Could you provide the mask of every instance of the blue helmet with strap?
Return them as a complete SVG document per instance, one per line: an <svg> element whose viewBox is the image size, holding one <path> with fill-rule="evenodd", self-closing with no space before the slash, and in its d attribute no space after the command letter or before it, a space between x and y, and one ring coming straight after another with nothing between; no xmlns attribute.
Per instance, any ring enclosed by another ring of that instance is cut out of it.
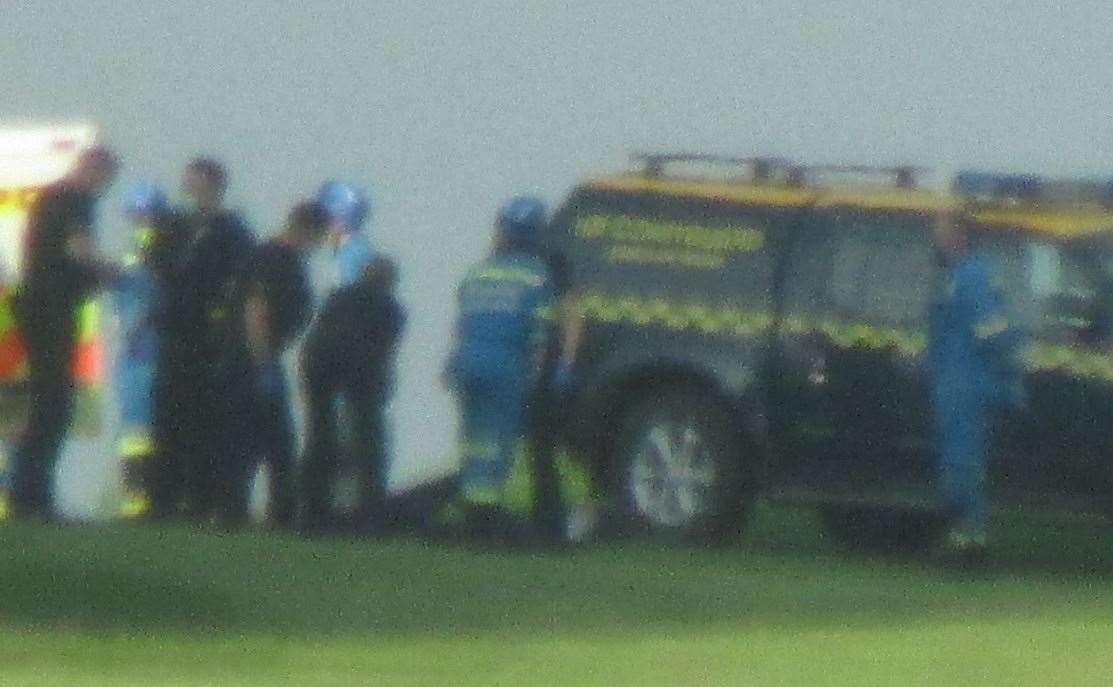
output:
<svg viewBox="0 0 1113 687"><path fill-rule="evenodd" d="M326 181L319 189L317 200L325 209L332 221L341 223L353 230L361 230L370 217L371 213L371 204L368 195L350 183L334 179Z"/></svg>
<svg viewBox="0 0 1113 687"><path fill-rule="evenodd" d="M143 181L131 184L125 191L122 203L122 210L125 215L132 218L149 216L165 209L168 203L166 195L159 186L151 182Z"/></svg>
<svg viewBox="0 0 1113 687"><path fill-rule="evenodd" d="M498 214L497 223L499 231L508 238L515 241L532 245L538 241L541 233L546 224L546 216L547 210L544 201L534 196L516 196L504 204Z"/></svg>

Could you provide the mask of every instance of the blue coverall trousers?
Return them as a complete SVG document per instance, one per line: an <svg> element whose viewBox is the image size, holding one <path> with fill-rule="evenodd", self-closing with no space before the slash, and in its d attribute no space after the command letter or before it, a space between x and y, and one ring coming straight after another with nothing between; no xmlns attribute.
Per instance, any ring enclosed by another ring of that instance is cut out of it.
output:
<svg viewBox="0 0 1113 687"><path fill-rule="evenodd" d="M477 505L496 505L512 468L518 441L522 435L523 409L526 397L526 384L518 377L509 376L501 378L476 379L464 381L460 395L462 410L462 494L465 501Z"/></svg>
<svg viewBox="0 0 1113 687"><path fill-rule="evenodd" d="M986 385L969 376L955 375L951 378L943 377L937 381L933 390L933 408L939 459L938 472L940 497L956 531L970 535L982 534L988 521L988 505L986 493L987 457L990 441L990 428L993 412Z"/></svg>

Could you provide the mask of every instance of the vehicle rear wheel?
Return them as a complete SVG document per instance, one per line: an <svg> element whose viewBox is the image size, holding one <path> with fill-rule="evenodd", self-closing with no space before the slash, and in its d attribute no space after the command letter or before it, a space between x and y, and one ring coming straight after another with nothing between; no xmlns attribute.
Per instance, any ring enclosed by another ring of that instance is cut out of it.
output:
<svg viewBox="0 0 1113 687"><path fill-rule="evenodd" d="M840 543L851 548L883 552L912 552L927 549L935 542L943 530L944 522L940 516L929 511L895 508L858 506L827 506L820 509L820 516L826 530Z"/></svg>
<svg viewBox="0 0 1113 687"><path fill-rule="evenodd" d="M640 530L689 542L712 543L736 539L742 533L749 500L743 435L738 429L738 418L732 416L726 404L704 393L692 390L668 391L635 404L624 414L617 442L617 479L614 486L624 530Z"/></svg>

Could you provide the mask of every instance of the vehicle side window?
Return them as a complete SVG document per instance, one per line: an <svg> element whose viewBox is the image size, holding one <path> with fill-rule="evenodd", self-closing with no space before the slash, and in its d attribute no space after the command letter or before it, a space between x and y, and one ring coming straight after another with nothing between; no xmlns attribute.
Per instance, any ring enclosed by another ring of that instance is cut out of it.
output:
<svg viewBox="0 0 1113 687"><path fill-rule="evenodd" d="M1044 340L1066 343L1101 340L1108 338L1108 301L1102 297L1104 292L1100 264L1086 259L1086 254L1073 252L1053 243L1020 239L1005 238L996 240L984 239L975 243L976 250L985 257L1014 322L1025 330Z"/></svg>
<svg viewBox="0 0 1113 687"><path fill-rule="evenodd" d="M790 315L817 315L824 309L826 284L831 267L831 248L829 234L816 227L808 227L793 241L788 255L783 288L783 299L786 313Z"/></svg>
<svg viewBox="0 0 1113 687"><path fill-rule="evenodd" d="M839 222L833 228L833 253L828 295L835 313L845 318L893 326L919 326L927 321L934 267L933 250L930 231L922 224L905 222L883 225L879 223Z"/></svg>

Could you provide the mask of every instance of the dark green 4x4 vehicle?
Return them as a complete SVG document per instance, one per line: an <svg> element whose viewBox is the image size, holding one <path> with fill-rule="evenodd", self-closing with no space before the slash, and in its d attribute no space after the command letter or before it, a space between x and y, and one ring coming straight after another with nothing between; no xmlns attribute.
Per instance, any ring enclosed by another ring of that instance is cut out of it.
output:
<svg viewBox="0 0 1113 687"><path fill-rule="evenodd" d="M968 175L966 188L945 194L915 189L915 169L806 168L771 160L728 160L695 156L647 156L640 171L586 181L555 215L551 249L562 252L573 269L572 294L589 326L581 344L569 437L624 523L694 538L725 538L740 532L749 503L758 495L817 505L836 534L903 537L926 534L935 518L934 455L924 356L928 315L937 270L931 228L941 212L955 212L988 262L1019 326L1029 335L1024 354L1030 403L1026 412L1003 419L990 462L993 501L1108 513L1113 495L1113 347L1111 340L1113 253L1105 238L1113 226L1113 212L1081 191L1040 198L1037 180ZM716 179L667 173L671 167L690 163L721 163L738 176Z"/></svg>

